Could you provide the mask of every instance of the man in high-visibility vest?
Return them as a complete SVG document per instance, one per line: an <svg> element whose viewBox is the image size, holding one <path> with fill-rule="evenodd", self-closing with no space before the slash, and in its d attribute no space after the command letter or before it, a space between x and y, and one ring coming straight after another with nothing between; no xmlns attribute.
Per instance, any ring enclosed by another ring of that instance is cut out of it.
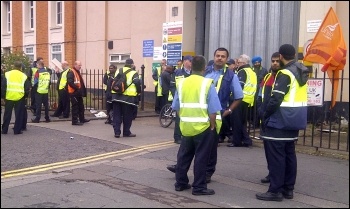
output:
<svg viewBox="0 0 350 209"><path fill-rule="evenodd" d="M239 79L243 93L243 97L242 101L232 114L233 114L232 121L233 126L232 129L232 143L227 145L229 147L240 147L242 146L247 147L252 146L252 140L249 136L247 130L247 122L248 108L254 105L255 95L257 88L257 77L255 73L249 64L251 58L247 55L243 54L238 59L238 64L239 66L237 70L237 75Z"/></svg>
<svg viewBox="0 0 350 209"><path fill-rule="evenodd" d="M25 98L28 96L31 85L28 79L26 74L22 72L22 63L19 61L14 61L14 69L7 71L2 79L1 84L1 99L4 99L5 107L4 116L3 114L2 134L7 134L12 115L13 108L15 112L15 122L13 130L15 135L18 134L22 134L23 132L24 116L26 111L25 106Z"/></svg>
<svg viewBox="0 0 350 209"><path fill-rule="evenodd" d="M211 195L215 194L215 191L207 188L206 175L206 170L212 148L215 143L215 137L217 129L221 129L216 122L217 117L221 117L220 112L222 108L217 94L212 79L202 77L206 66L206 59L202 56L194 56L192 63L192 75L184 79L181 79L178 85L172 105L173 109L179 112L180 122L180 128L184 138L181 142L177 157L176 176L175 191L181 191L190 189L191 187L187 173L190 167L192 161L194 158L194 179L192 184L192 195Z"/></svg>
<svg viewBox="0 0 350 209"><path fill-rule="evenodd" d="M51 122L49 115L49 99L48 94L51 82L51 75L48 70L44 67L44 63L41 61L37 61L37 66L38 70L36 72L34 76L34 89L36 89L35 97L36 107L35 118L34 118L30 120L34 123L38 123L40 122L41 114L41 109L42 103L44 106L45 118L45 122Z"/></svg>
<svg viewBox="0 0 350 209"><path fill-rule="evenodd" d="M162 91L160 81L160 76L162 72L165 68L166 64L166 59L162 59L161 64L160 66L155 68L156 69L152 69L152 77L154 81L153 83L155 86L155 111L158 115L160 113L161 109L161 103Z"/></svg>
<svg viewBox="0 0 350 209"><path fill-rule="evenodd" d="M53 117L65 118L69 118L70 112L70 100L68 92L67 79L67 74L70 69L67 61L62 61L61 66L63 70L62 72L59 72L59 69L57 67L55 68L56 74L58 78L57 85L57 89L59 97L58 100L58 104L57 108L52 116Z"/></svg>
<svg viewBox="0 0 350 209"><path fill-rule="evenodd" d="M295 142L298 138L299 134L299 130L305 129L307 124L307 83L309 71L304 65L295 60L296 52L295 47L289 44L285 44L279 47L281 69L277 73L273 84L271 96L268 102L264 108L259 110L260 115L262 119L262 127L261 138L265 141L264 145L269 172L270 184L267 192L263 193L257 193L256 198L260 200L271 201L282 201L284 198L289 199L293 199L293 192L296 181L297 169L297 160L295 150Z"/></svg>

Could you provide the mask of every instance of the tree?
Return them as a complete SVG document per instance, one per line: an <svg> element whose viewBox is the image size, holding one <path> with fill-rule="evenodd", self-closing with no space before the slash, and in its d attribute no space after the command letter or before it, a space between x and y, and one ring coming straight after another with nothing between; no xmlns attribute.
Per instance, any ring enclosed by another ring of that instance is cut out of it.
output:
<svg viewBox="0 0 350 209"><path fill-rule="evenodd" d="M9 70L13 69L15 60L16 61L20 61L23 63L24 67L23 72L27 74L31 64L30 61L29 57L25 55L23 51L22 52L18 51L15 51L15 52L8 54L1 54L1 68L4 69L5 72Z"/></svg>

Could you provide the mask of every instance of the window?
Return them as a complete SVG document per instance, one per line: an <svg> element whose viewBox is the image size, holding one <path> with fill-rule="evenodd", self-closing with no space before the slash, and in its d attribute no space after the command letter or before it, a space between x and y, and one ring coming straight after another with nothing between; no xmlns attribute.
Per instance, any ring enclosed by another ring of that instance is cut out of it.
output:
<svg viewBox="0 0 350 209"><path fill-rule="evenodd" d="M172 15L173 17L178 16L178 7L172 7Z"/></svg>
<svg viewBox="0 0 350 209"><path fill-rule="evenodd" d="M6 27L7 27L6 29L9 34L11 31L11 12L10 1L6 1L5 3L6 11Z"/></svg>
<svg viewBox="0 0 350 209"><path fill-rule="evenodd" d="M61 62L62 60L62 54L61 45L52 45L51 48L51 59L57 58L56 59Z"/></svg>
<svg viewBox="0 0 350 209"><path fill-rule="evenodd" d="M61 1L57 1L56 4L56 23L57 25L61 25L62 23L62 3Z"/></svg>
<svg viewBox="0 0 350 209"><path fill-rule="evenodd" d="M130 58L130 54L111 54L110 57L110 64L125 63L126 60Z"/></svg>
<svg viewBox="0 0 350 209"><path fill-rule="evenodd" d="M29 22L30 20L29 25L29 29L33 30L34 28L34 1L29 1Z"/></svg>
<svg viewBox="0 0 350 209"><path fill-rule="evenodd" d="M9 55L11 52L11 51L10 47L5 47L2 49L2 53L5 55Z"/></svg>
<svg viewBox="0 0 350 209"><path fill-rule="evenodd" d="M34 47L32 46L27 47L25 49L25 53L28 58L32 61L34 61Z"/></svg>

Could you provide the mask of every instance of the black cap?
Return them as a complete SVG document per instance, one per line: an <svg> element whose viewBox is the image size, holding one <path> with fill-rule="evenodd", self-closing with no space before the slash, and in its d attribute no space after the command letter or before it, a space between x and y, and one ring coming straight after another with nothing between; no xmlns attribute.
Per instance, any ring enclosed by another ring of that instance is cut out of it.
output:
<svg viewBox="0 0 350 209"><path fill-rule="evenodd" d="M126 60L125 64L130 64L128 65L134 64L134 63L133 59L130 58Z"/></svg>
<svg viewBox="0 0 350 209"><path fill-rule="evenodd" d="M283 44L281 47L280 45L279 52L283 57L283 55L290 56L295 56L296 52L296 51L293 45L289 44Z"/></svg>
<svg viewBox="0 0 350 209"><path fill-rule="evenodd" d="M234 59L230 59L227 61L227 65L235 64L235 63Z"/></svg>

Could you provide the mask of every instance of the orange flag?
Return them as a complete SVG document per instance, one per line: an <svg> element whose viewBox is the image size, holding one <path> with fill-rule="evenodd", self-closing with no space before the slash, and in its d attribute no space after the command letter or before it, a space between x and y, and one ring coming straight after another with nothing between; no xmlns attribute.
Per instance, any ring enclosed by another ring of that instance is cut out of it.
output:
<svg viewBox="0 0 350 209"><path fill-rule="evenodd" d="M323 72L327 71L328 76L333 85L332 99L332 103L331 108L335 105L338 87L340 76L339 70L343 70L346 63L346 58L347 50L343 35L342 28L336 15L332 7L331 7L321 25L304 57L303 61L307 61L315 63L319 63L324 65L321 70Z"/></svg>

